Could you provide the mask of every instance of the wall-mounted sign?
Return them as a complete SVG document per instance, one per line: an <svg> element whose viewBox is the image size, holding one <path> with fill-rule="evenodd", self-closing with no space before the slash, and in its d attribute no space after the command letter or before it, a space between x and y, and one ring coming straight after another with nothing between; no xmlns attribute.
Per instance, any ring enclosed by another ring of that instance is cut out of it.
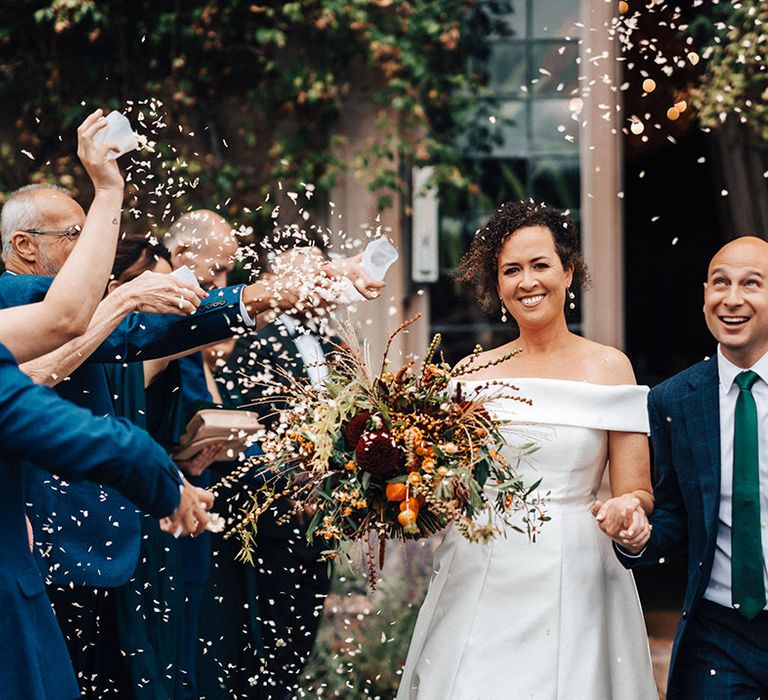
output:
<svg viewBox="0 0 768 700"><path fill-rule="evenodd" d="M433 173L433 167L414 168L412 176L413 190L412 249L412 278L415 283L431 283L437 281L439 276L439 238L438 215L438 198L436 188L427 189L426 185Z"/></svg>

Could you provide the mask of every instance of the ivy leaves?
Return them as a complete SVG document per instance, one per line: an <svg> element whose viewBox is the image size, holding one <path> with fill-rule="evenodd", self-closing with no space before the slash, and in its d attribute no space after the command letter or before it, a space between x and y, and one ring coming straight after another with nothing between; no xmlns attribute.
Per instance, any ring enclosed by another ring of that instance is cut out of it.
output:
<svg viewBox="0 0 768 700"><path fill-rule="evenodd" d="M196 193L180 192L172 204L229 202L226 214L246 219L271 215L271 204L262 206L267 195L275 202L279 183L291 188L302 182L315 184L318 194L329 193L343 172L354 168L385 207L406 185L401 164L441 163L436 177L463 186L456 136L472 130L468 117L484 77L470 58L482 57L497 14L509 9L506 2L372 0L307 0L299 2L220 0L186 0L173 4L142 0L114 0L107 4L86 0L17 0L0 8L0 25L14 28L0 37L5 81L0 82L0 97L7 106L6 139L34 145L40 162L61 160L53 175L72 173L71 144L60 137L85 99L91 104L119 107L127 100L157 99L163 103L168 128L156 138L169 143L168 154L193 164L200 181ZM339 156L339 146L358 125L344 119L355 99L374 106L376 138L359 138ZM4 175L0 188L6 191L30 181L31 166L17 158L13 171ZM158 216L167 202L146 202L146 210ZM7 129L12 122L21 133Z"/></svg>

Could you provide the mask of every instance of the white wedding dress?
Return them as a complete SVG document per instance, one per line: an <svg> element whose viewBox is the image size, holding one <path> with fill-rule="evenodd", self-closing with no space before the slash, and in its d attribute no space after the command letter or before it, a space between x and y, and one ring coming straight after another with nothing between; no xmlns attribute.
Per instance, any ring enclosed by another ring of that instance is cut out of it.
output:
<svg viewBox="0 0 768 700"><path fill-rule="evenodd" d="M542 478L539 494L549 494L545 509L552 520L543 524L536 542L530 542L526 535L512 531L486 545L471 543L451 527L435 554L433 577L415 627L397 700L512 700L534 698L546 700L657 700L644 622L632 574L617 562L610 539L602 533L590 512L606 466L608 431L648 432L645 387L603 385L554 379L524 378L503 380L520 388L519 395L533 400L532 407L507 399L497 399L488 406L496 417L514 422L508 438L510 445L535 441L540 447L519 469L526 485ZM460 382L469 397L487 382Z"/></svg>

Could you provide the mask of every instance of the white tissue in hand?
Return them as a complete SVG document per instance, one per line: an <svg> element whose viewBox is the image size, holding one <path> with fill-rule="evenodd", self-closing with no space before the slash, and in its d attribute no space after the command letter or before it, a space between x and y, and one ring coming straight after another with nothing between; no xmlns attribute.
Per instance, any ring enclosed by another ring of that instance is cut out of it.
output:
<svg viewBox="0 0 768 700"><path fill-rule="evenodd" d="M122 155L138 148L139 144L136 134L132 130L130 122L127 117L119 112L113 111L106 116L106 127L97 132L93 140L97 145L106 144L115 146L119 149L118 152L111 151L107 153L107 158L113 160Z"/></svg>
<svg viewBox="0 0 768 700"><path fill-rule="evenodd" d="M374 240L369 242L363 254L362 267L371 279L383 281L389 268L399 257L398 252L384 235ZM345 277L342 281L343 287L336 301L341 304L350 304L365 300L365 298L356 287L351 279Z"/></svg>
<svg viewBox="0 0 768 700"><path fill-rule="evenodd" d="M189 284L194 287L199 287L199 283L195 275L189 267L184 265L171 272L170 274L180 280Z"/></svg>

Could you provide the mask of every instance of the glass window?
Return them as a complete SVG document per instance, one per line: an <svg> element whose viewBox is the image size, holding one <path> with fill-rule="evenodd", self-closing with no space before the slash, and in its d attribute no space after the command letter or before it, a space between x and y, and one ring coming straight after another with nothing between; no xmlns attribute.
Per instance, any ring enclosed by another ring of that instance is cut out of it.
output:
<svg viewBox="0 0 768 700"><path fill-rule="evenodd" d="M504 94L518 96L522 94L522 88L527 84L526 57L526 48L524 43L516 43L499 41L492 46L488 63L489 77L489 87L493 89L497 96Z"/></svg>
<svg viewBox="0 0 768 700"><path fill-rule="evenodd" d="M506 29L505 36L515 38L524 38L527 34L528 5L530 0L507 0L506 4L512 9L501 19Z"/></svg>
<svg viewBox="0 0 768 700"><path fill-rule="evenodd" d="M577 61L579 49L577 43L549 42L534 43L531 48L531 88L533 96L553 96L557 95L570 98L574 90L578 88L579 65Z"/></svg>
<svg viewBox="0 0 768 700"><path fill-rule="evenodd" d="M494 116L496 121L494 126L501 139L501 143L493 147L492 154L496 158L517 156L527 154L529 147L527 119L527 101L519 100L505 100L499 105Z"/></svg>
<svg viewBox="0 0 768 700"><path fill-rule="evenodd" d="M528 196L529 184L529 161L524 158L508 159L487 159L476 164L478 175L476 180L482 194L476 199L479 209L491 214L500 202L516 199L522 199Z"/></svg>
<svg viewBox="0 0 768 700"><path fill-rule="evenodd" d="M567 209L575 213L579 208L580 182L579 158L561 158L549 157L534 160L530 162L530 194L534 199L545 202L560 209Z"/></svg>
<svg viewBox="0 0 768 700"><path fill-rule="evenodd" d="M576 25L579 21L579 0L532 0L529 5L532 12L532 38L560 38L565 37L578 38L580 34L580 28Z"/></svg>
<svg viewBox="0 0 768 700"><path fill-rule="evenodd" d="M578 122L573 120L569 99L537 99L531 101L532 149L539 152L578 153L578 135L579 129Z"/></svg>
<svg viewBox="0 0 768 700"><path fill-rule="evenodd" d="M453 363L470 353L476 344L489 348L510 340L513 326L501 324L499 308L486 313L475 300L472 290L455 281L453 274L476 231L501 202L531 198L568 211L578 222L580 197L579 124L573 118L570 106L573 93L578 87L578 36L579 0L513 0L514 12L505 18L512 36L495 37L487 65L489 84L494 99L476 104L477 122L502 141L489 149L473 146L465 137L463 172L474 184L472 194L446 190L440 192L440 278L433 287L431 295L432 331L442 333L445 358ZM575 332L579 330L578 310L568 323Z"/></svg>

